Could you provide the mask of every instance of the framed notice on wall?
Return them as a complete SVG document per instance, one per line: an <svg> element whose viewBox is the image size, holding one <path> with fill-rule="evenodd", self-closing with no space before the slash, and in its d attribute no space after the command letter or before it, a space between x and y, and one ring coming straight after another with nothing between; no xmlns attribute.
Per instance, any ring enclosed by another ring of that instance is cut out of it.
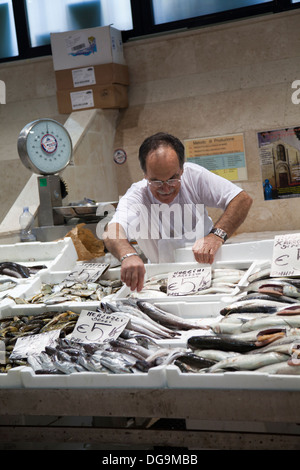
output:
<svg viewBox="0 0 300 470"><path fill-rule="evenodd" d="M296 127L288 128L259 132L258 135L258 142L260 158L262 178L262 188L264 192L264 200L273 199L292 198L300 196L300 126Z"/></svg>
<svg viewBox="0 0 300 470"><path fill-rule="evenodd" d="M245 158L244 139L243 134L230 135L204 138L188 139L184 141L185 149L186 161L198 164L211 171L231 181L247 180L247 171Z"/></svg>

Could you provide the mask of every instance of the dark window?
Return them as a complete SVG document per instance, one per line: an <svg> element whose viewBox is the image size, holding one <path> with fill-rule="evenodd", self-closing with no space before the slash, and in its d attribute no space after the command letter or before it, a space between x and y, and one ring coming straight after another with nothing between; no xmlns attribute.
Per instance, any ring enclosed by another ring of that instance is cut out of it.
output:
<svg viewBox="0 0 300 470"><path fill-rule="evenodd" d="M300 8L300 0L276 0L270 1L244 0L80 0L0 0L0 62L37 57L51 54L50 39L50 32L59 32L101 26L106 26L110 24L122 31L123 41L148 35L175 30L191 28L263 14L270 14Z"/></svg>

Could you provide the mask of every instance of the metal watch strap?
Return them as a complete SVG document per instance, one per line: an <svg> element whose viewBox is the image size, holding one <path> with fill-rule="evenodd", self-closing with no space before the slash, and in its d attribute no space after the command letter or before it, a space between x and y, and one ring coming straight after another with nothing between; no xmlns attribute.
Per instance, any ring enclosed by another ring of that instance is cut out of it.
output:
<svg viewBox="0 0 300 470"><path fill-rule="evenodd" d="M220 228L213 228L210 232L219 237L225 242L226 241L228 237L226 232Z"/></svg>
<svg viewBox="0 0 300 470"><path fill-rule="evenodd" d="M121 257L120 262L121 262L125 259L131 256L139 256L138 253L128 253Z"/></svg>

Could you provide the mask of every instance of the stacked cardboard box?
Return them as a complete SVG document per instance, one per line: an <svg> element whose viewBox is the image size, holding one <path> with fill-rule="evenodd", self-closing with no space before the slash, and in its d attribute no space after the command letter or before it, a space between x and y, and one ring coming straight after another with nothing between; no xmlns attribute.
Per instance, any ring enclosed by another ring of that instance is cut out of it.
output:
<svg viewBox="0 0 300 470"><path fill-rule="evenodd" d="M128 104L128 91L129 79L128 68L124 60L121 32L110 26L105 27L92 28L68 32L51 34L51 43L57 90L57 98L59 113L68 114L77 110L100 108L126 108Z"/></svg>

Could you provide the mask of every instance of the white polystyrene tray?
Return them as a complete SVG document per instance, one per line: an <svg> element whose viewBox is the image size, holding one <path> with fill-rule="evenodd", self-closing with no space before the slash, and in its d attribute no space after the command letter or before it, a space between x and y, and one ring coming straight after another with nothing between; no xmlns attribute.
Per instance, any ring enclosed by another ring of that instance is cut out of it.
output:
<svg viewBox="0 0 300 470"><path fill-rule="evenodd" d="M74 265L78 257L72 239L67 237L62 240L51 242L41 242L19 243L11 245L0 245L0 262L6 261L10 261L29 266L45 264L47 269L51 268L58 271L62 270L71 269Z"/></svg>
<svg viewBox="0 0 300 470"><path fill-rule="evenodd" d="M97 388L109 388L113 389L118 388L166 388L166 369L162 366L158 366L150 369L146 374L141 372L118 374L102 372L80 372L67 375L35 375L34 371L29 367L24 367L20 372L20 376L22 384L25 388Z"/></svg>
<svg viewBox="0 0 300 470"><path fill-rule="evenodd" d="M230 293L203 294L197 295L175 296L168 295L156 296L154 297L149 291L149 296L146 295L146 291L143 292L142 299L144 300L164 302L181 302L182 299L187 302L213 302L224 299L223 298L230 297L239 292L236 286ZM154 264L146 264L145 267L146 272L145 275L145 282L153 276L163 274L184 270L195 269L200 267L209 266L206 264L202 264L195 262L170 263ZM211 265L212 269L221 268L229 268L245 270L245 273L237 285L244 285L248 275L248 272L251 268L253 261L238 261L240 260L232 261L216 261ZM115 294L115 299L120 299L129 297L131 293L130 288L125 285ZM135 291L134 295L137 299L140 295Z"/></svg>
<svg viewBox="0 0 300 470"><path fill-rule="evenodd" d="M67 302L47 306L41 303L23 304L16 304L14 300L9 298L0 300L0 319L13 316L23 310L28 313L31 309L35 312L40 313L41 309L49 310L74 309L94 309L99 306L101 302L100 300L94 301L90 300L85 302L75 302L65 301ZM52 267L50 269L42 270L40 274L32 278L30 282L20 284L15 288L5 292L10 296L15 298L28 299L39 293L44 283L54 284L62 282L72 270L76 263L75 259L70 269L58 271ZM120 269L109 269L103 274L102 279L111 280L116 280L120 279ZM111 299L113 295L109 294L105 299Z"/></svg>
<svg viewBox="0 0 300 470"><path fill-rule="evenodd" d="M272 259L274 240L270 239L271 240L265 240L248 242L232 243L224 244L218 251L215 257L215 261L229 261L233 262L238 261L250 261L264 259ZM194 256L190 245L189 246L175 250L175 262L190 262L194 260Z"/></svg>
<svg viewBox="0 0 300 470"><path fill-rule="evenodd" d="M20 278L10 277L6 275L1 275L0 279L9 278L17 283L16 287L0 293L0 318L3 318L2 311L5 311L15 304L14 300L9 297L16 297L25 298L37 292L41 285L41 279L54 271L67 270L71 270L75 264L77 259L77 253L71 238L66 238L58 241L46 243L42 242L19 243L12 245L0 245L0 262L9 261L21 264L25 266L44 265L47 267L28 278Z"/></svg>
<svg viewBox="0 0 300 470"><path fill-rule="evenodd" d="M23 388L23 384L20 373L24 366L21 366L11 369L6 373L1 373L0 376L0 389L9 389L13 388L15 389L19 388Z"/></svg>
<svg viewBox="0 0 300 470"><path fill-rule="evenodd" d="M174 389L232 389L255 390L300 390L300 375L276 375L257 372L240 371L236 372L212 373L182 373L177 366L171 365L166 367L166 373L167 387Z"/></svg>

